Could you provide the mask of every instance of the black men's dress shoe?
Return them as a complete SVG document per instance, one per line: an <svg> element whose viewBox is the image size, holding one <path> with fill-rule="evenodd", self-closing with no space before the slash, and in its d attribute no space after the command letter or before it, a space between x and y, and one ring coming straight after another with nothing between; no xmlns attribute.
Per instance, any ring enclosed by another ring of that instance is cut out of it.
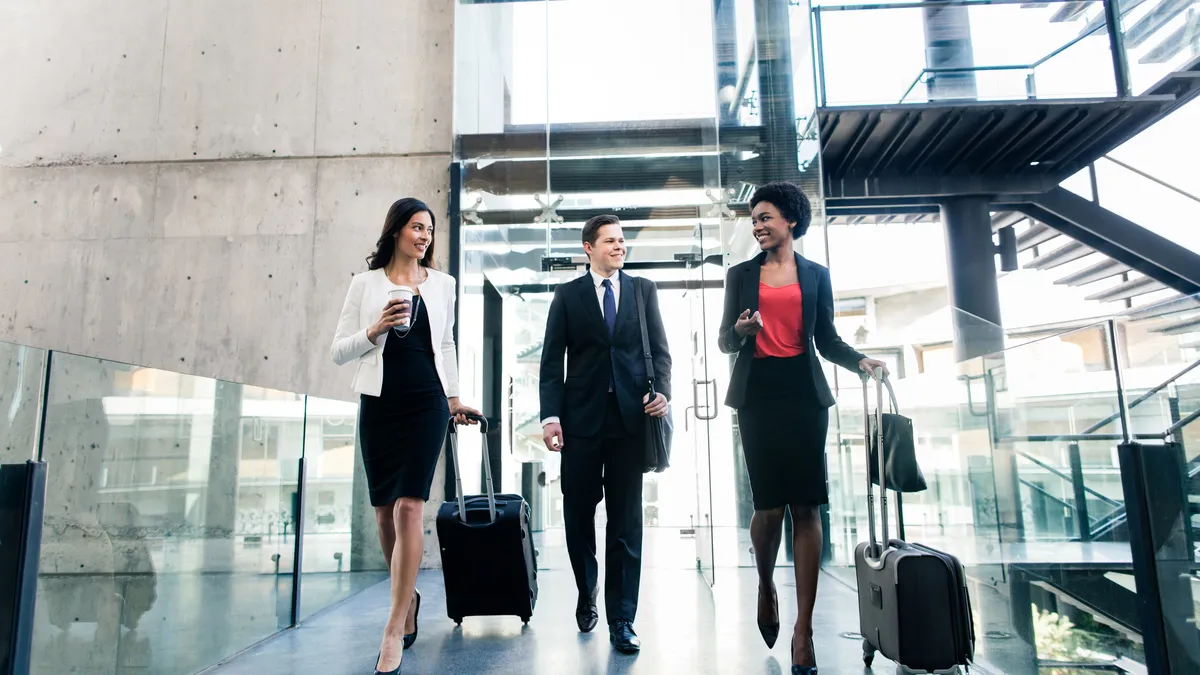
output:
<svg viewBox="0 0 1200 675"><path fill-rule="evenodd" d="M585 633L591 632L596 627L598 620L598 614L597 607L594 596L590 597L580 596L578 601L575 615L577 620L577 625L580 632Z"/></svg>
<svg viewBox="0 0 1200 675"><path fill-rule="evenodd" d="M610 632L610 640L617 651L626 654L633 654L639 652L641 645L641 641L637 636L633 629L632 622L627 620L619 620L612 623L609 628Z"/></svg>

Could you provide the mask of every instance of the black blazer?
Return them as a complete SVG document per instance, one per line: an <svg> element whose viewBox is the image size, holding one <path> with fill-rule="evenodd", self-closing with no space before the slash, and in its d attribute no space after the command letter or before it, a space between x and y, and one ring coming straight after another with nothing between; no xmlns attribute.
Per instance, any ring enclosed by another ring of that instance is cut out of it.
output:
<svg viewBox="0 0 1200 675"><path fill-rule="evenodd" d="M834 406L835 400L817 358L817 351L829 361L857 373L861 372L858 364L865 357L846 343L838 336L834 323L834 307L829 270L794 253L802 298L802 310L807 354L812 363L813 386L820 402L826 407ZM744 404L751 365L755 356L756 338L751 336L743 341L734 328L739 315L747 308L752 313L758 310L761 268L767 254L763 252L751 259L730 268L727 274L724 305L718 342L721 351L728 354L737 354L725 402L729 407L738 408Z"/></svg>
<svg viewBox="0 0 1200 675"><path fill-rule="evenodd" d="M643 434L645 413L642 400L647 391L647 379L636 301L635 279L619 271L620 295L614 334L610 340L591 273L558 286L549 309L540 367L540 419L559 417L565 436L590 437L602 432L610 374L615 376L615 390L626 430L631 435ZM640 277L636 282L642 287L655 376L655 390L670 399L671 395L671 361L654 282Z"/></svg>

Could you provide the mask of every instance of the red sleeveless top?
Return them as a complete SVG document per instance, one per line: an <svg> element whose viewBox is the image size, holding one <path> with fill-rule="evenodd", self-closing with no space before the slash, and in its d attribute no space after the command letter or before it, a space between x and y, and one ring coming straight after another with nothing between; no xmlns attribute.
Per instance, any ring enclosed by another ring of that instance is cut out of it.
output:
<svg viewBox="0 0 1200 675"><path fill-rule="evenodd" d="M759 311L764 325L757 335L755 353L756 358L772 357L787 358L805 353L806 347L802 309L802 295L799 283L795 283L781 287L772 287L760 281L759 292Z"/></svg>

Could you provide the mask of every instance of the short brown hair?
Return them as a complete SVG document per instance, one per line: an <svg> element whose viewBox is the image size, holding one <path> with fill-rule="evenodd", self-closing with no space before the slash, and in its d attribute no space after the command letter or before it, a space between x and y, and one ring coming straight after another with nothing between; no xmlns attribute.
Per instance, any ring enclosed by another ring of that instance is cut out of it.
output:
<svg viewBox="0 0 1200 675"><path fill-rule="evenodd" d="M582 231L582 242L588 244L595 245L600 228L607 225L620 225L620 221L617 216L609 214L603 214L592 217L586 222Z"/></svg>

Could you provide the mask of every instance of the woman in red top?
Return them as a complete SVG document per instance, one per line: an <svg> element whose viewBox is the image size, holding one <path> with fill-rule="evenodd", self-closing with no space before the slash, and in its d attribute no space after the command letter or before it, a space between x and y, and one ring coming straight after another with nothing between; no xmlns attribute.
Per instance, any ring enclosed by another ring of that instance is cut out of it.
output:
<svg viewBox="0 0 1200 675"><path fill-rule="evenodd" d="M834 325L833 297L828 270L794 253L793 242L806 233L811 221L811 202L798 186L784 181L761 186L751 198L753 231L762 252L754 258L729 269L725 289L724 309L718 342L723 352L737 355L725 404L736 409L755 510L750 529L759 576L758 625L769 647L773 646L780 630L777 595L772 575L781 540L785 508L791 508L792 520L798 614L792 637L792 674L815 675L817 671L812 635L812 620L823 539L818 507L828 503L825 445L830 407L835 401L816 354L857 373L885 365L866 357L841 340Z"/></svg>

